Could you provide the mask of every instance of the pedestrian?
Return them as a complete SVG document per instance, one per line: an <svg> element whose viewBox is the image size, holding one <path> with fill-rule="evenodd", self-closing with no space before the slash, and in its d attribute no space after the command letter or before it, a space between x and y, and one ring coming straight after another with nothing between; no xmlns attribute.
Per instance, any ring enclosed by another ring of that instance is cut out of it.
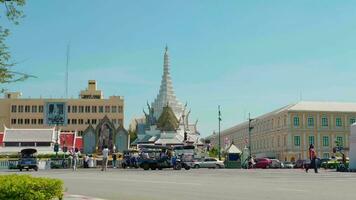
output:
<svg viewBox="0 0 356 200"><path fill-rule="evenodd" d="M116 168L117 156L114 152L112 155L112 164L113 168Z"/></svg>
<svg viewBox="0 0 356 200"><path fill-rule="evenodd" d="M84 159L84 168L89 168L89 158L88 154L85 154Z"/></svg>
<svg viewBox="0 0 356 200"><path fill-rule="evenodd" d="M317 173L318 173L318 167L316 152L313 144L310 144L309 151L309 159L311 160L310 165L306 165L305 168L306 172L308 172L309 168L314 168L314 172Z"/></svg>
<svg viewBox="0 0 356 200"><path fill-rule="evenodd" d="M109 150L107 146L108 145L105 145L102 151L102 157L103 155L102 163L102 167L101 171L105 171L107 170L108 158L109 154Z"/></svg>
<svg viewBox="0 0 356 200"><path fill-rule="evenodd" d="M75 151L73 153L73 171L76 171L77 169L77 165L79 158L79 152L78 148L75 148Z"/></svg>
<svg viewBox="0 0 356 200"><path fill-rule="evenodd" d="M89 155L88 162L88 168L93 168L94 166L94 160L92 155Z"/></svg>

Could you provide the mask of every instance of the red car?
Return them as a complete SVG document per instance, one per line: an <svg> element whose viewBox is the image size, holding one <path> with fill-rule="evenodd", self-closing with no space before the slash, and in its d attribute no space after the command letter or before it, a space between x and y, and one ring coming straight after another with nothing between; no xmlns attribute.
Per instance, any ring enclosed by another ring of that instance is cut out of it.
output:
<svg viewBox="0 0 356 200"><path fill-rule="evenodd" d="M269 168L272 163L272 161L270 159L266 158L260 158L256 159L255 163L256 161L256 163L254 167L257 168L262 168L264 169Z"/></svg>

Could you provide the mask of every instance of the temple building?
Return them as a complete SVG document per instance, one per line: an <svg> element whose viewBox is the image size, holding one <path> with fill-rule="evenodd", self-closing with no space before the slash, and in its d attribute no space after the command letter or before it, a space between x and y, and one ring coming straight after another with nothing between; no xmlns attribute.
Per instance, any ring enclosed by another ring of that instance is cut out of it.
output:
<svg viewBox="0 0 356 200"><path fill-rule="evenodd" d="M159 92L155 100L151 105L147 103L148 113L144 109L145 121L144 123L137 121L136 126L137 138L131 145L149 144L156 145L182 145L186 144L203 145L200 139L200 134L197 129L197 122L193 124L189 123L189 116L191 112L187 110L187 104L183 105L177 98L174 91L170 71L168 48L166 46L164 55L163 74Z"/></svg>

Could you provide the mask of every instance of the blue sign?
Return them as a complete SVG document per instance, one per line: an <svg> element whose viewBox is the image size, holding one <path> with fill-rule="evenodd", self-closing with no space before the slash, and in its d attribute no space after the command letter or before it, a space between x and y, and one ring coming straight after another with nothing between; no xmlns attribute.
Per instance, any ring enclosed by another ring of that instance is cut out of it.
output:
<svg viewBox="0 0 356 200"><path fill-rule="evenodd" d="M47 102L45 108L45 123L48 125L66 125L67 123L67 116L66 103L62 102Z"/></svg>

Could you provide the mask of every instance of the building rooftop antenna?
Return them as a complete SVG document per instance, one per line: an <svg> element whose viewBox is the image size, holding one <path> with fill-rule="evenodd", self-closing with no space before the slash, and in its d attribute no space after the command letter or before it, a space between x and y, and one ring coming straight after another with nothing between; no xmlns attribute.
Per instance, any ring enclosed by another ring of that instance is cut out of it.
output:
<svg viewBox="0 0 356 200"><path fill-rule="evenodd" d="M65 97L67 100L68 96L68 79L69 73L68 75L69 68L70 50L70 41L67 46L67 52L66 57L67 55L66 64L66 68L65 83Z"/></svg>

